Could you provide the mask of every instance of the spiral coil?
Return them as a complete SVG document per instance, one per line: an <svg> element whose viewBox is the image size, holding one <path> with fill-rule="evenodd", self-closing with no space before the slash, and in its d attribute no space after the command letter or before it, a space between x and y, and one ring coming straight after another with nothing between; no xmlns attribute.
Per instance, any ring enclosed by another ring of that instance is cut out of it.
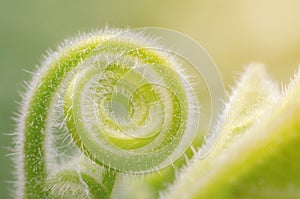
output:
<svg viewBox="0 0 300 199"><path fill-rule="evenodd" d="M84 186L95 187L90 181L94 179L102 189L94 189L95 193L107 189L102 187L102 177L95 173L96 164L104 167L109 170L134 173L146 173L156 171L174 163L191 145L195 137L200 131L200 97L195 82L201 78L197 68L192 68L197 74L188 71L182 63L182 57L158 44L142 34L131 31L113 30L107 30L102 32L83 36L67 42L47 59L34 77L23 103L23 107L18 126L17 150L18 173L23 174L18 177L17 197L34 198L43 198L48 197L49 191L56 194L56 188L63 189L69 185L61 185L61 181L73 183L85 176L86 181ZM113 182L115 175L108 177L105 173L103 178ZM90 163L74 165L74 162L85 162L89 159ZM93 172L78 172L78 166L80 171L88 171L90 166ZM107 192L107 196L113 188L109 187ZM67 139L71 144L63 142Z"/></svg>
<svg viewBox="0 0 300 199"><path fill-rule="evenodd" d="M129 44L120 44L124 38L117 36L102 43L98 51L111 48L107 57L100 53L100 57L95 55L81 63L81 70L72 80L67 92L65 106L68 126L76 142L92 159L117 170L135 172L146 172L159 169L175 161L190 145L195 135L199 119L199 106L192 102L195 98L193 91L187 79L176 71L183 71L177 63L158 50L145 47L141 47L133 42ZM182 143L182 139L189 140Z"/></svg>

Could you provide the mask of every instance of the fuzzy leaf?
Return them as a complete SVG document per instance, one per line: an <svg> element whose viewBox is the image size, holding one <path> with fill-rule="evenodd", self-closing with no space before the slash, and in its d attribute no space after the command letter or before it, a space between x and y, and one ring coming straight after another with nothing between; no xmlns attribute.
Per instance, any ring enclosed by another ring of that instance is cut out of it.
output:
<svg viewBox="0 0 300 199"><path fill-rule="evenodd" d="M241 199L260 198L264 199L285 198L291 199L300 197L300 175L299 171L300 165L300 155L298 152L300 145L300 76L299 72L290 84L286 92L278 99L278 92L272 82L267 78L263 69L259 66L252 65L245 72L233 93L226 107L223 117L224 125L220 128L221 136L215 148L206 158L201 160L196 158L192 161L178 178L174 185L170 188L168 193L164 194L162 198L167 198L228 199L237 198Z"/></svg>

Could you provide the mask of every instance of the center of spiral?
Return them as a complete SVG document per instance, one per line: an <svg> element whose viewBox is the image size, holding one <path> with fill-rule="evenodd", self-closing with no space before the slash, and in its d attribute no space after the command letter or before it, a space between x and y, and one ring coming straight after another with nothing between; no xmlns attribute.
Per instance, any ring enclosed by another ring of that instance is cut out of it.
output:
<svg viewBox="0 0 300 199"><path fill-rule="evenodd" d="M127 97L121 94L114 94L112 97L111 108L112 114L118 122L126 122L129 120L131 112L132 112L132 106Z"/></svg>

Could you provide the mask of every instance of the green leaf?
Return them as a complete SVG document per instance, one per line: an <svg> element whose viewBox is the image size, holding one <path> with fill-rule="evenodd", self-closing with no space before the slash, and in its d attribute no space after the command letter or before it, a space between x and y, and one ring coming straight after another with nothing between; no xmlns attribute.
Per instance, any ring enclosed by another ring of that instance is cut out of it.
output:
<svg viewBox="0 0 300 199"><path fill-rule="evenodd" d="M245 72L233 93L223 115L223 124L220 128L220 137L218 142L214 149L208 156L203 159L195 158L182 173L163 198L167 198L228 199L237 198L241 199L260 198L264 199L285 198L299 198L300 178L299 168L300 168L299 154L300 144L300 80L300 74L296 75L286 91L279 97L277 88L267 77L261 66L256 65L252 65Z"/></svg>

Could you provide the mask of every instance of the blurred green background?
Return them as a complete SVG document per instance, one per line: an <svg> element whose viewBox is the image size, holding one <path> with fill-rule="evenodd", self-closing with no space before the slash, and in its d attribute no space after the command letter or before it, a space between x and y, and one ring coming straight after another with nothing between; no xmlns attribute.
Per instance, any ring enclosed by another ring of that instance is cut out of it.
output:
<svg viewBox="0 0 300 199"><path fill-rule="evenodd" d="M9 198L9 186L13 178L13 166L7 155L12 144L11 137L7 135L14 132L14 123L12 119L18 107L17 103L22 98L18 95L18 91L24 91L23 82L30 79L30 74L24 71L32 71L41 61L47 49L54 49L61 40L76 35L79 31L83 32L104 27L106 24L112 27L130 28L150 26L156 26L173 29L187 34L204 46L219 68L224 79L227 89L232 85L244 66L252 62L260 62L265 64L272 77L280 82L286 82L297 68L300 61L300 0L280 0L276 1L268 0L189 0L185 1L179 0L151 1L131 0L127 1L121 0L85 0L45 0L41 1L35 0L18 1L12 0L0 0L0 112L0 199Z"/></svg>

